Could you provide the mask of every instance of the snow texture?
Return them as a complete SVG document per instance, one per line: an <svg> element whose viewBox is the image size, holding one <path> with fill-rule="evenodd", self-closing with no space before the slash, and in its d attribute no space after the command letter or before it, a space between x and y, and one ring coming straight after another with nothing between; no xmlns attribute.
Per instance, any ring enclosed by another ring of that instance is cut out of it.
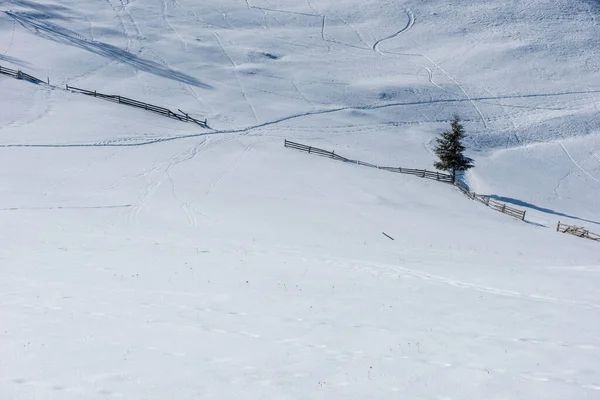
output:
<svg viewBox="0 0 600 400"><path fill-rule="evenodd" d="M47 79L51 85L36 85L0 74L0 399L571 399L600 399L600 243L555 232L556 222L580 225L600 234L600 99L599 2L588 0L522 1L262 0L13 0L0 2L0 65ZM326 159L283 148L284 138L380 165L433 169L435 135L447 128L455 113L462 117L468 137L466 147L476 166L463 177L472 190L528 212L524 223L468 199L450 185ZM64 90L65 84L141 100L208 120L211 130Z"/></svg>

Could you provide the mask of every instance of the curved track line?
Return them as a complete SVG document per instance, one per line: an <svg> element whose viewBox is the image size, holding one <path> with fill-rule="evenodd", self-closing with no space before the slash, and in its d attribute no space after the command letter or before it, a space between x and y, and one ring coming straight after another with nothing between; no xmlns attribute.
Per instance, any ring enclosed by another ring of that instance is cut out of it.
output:
<svg viewBox="0 0 600 400"><path fill-rule="evenodd" d="M253 106L249 100L245 89L241 82L237 69L237 66L231 57L225 49L220 38L216 32L212 32L216 39L221 49L231 64L233 68L233 72L238 83L240 90L254 117L257 122L259 122L256 112Z"/></svg>
<svg viewBox="0 0 600 400"><path fill-rule="evenodd" d="M413 106L443 103L472 102L499 99L524 98L537 97L551 97L575 94L579 92L573 92L569 93L559 93L533 94L506 96L498 96L494 98L486 97L463 98L455 99L441 99L424 101L402 102L360 106L349 106L323 110L301 113L254 125L243 128L219 130L211 129L211 132L196 133L170 137L166 137L132 143L123 143L116 140L91 143L43 144L0 144L0 148L11 148L15 147L22 148L50 148L105 147L136 147L172 141L219 134L247 133L254 130L301 118L317 115L322 115L344 111L361 110L375 110L394 107ZM446 119L434 121L437 122L448 122ZM57 90L65 90L60 88L54 88Z"/></svg>
<svg viewBox="0 0 600 400"><path fill-rule="evenodd" d="M175 35L181 44L183 48L183 50L187 52L188 48L187 49L187 44L179 34L173 27L169 21L167 14L168 12L168 7L167 0L162 0L163 4L161 17L170 31Z"/></svg>
<svg viewBox="0 0 600 400"><path fill-rule="evenodd" d="M201 148L205 147L210 138L207 138L200 144L193 147L180 155L173 158L165 170L165 174L170 182L171 190L173 196L180 204L187 217L189 227L195 227L197 224L193 211L197 211L192 209L187 202L182 199L178 194L176 188L171 172L175 168L193 159L201 150ZM209 218L200 212L205 218Z"/></svg>
<svg viewBox="0 0 600 400"><path fill-rule="evenodd" d="M224 178L235 170L252 150L257 143L253 143L245 148L242 154L235 159L233 163L214 180L211 183L209 189L206 193L206 196L211 196L219 182L221 182Z"/></svg>
<svg viewBox="0 0 600 400"><path fill-rule="evenodd" d="M574 159L570 154L562 142L558 141L559 145L560 145L567 156L576 167L589 177L598 183L600 183L600 179L597 178L592 175L577 163Z"/></svg>
<svg viewBox="0 0 600 400"><path fill-rule="evenodd" d="M380 53L381 53L378 48L381 43L390 39L394 38L411 29L413 26L415 22L415 17L413 12L409 9L405 9L405 13L406 12L409 19L408 23L407 24L404 28L393 34L389 36L379 40L374 43L372 47L373 51Z"/></svg>
<svg viewBox="0 0 600 400"><path fill-rule="evenodd" d="M376 264L371 267L367 267L360 265L355 265L355 268L367 271L380 269L389 271L396 274L401 272L418 279L443 284L462 289L469 289L494 295L544 303L558 305L574 306L592 310L600 310L600 304L586 302L568 299L563 299L542 295L518 292L518 291L493 287L441 276L408 268L397 266L382 264Z"/></svg>
<svg viewBox="0 0 600 400"><path fill-rule="evenodd" d="M159 170L159 162L156 162L150 169L142 174L148 181L148 183L129 214L129 220L133 223L137 225L138 223L138 217L140 213L142 208L149 202L151 197L162 184L162 181L160 175L156 178L151 178L150 174Z"/></svg>
<svg viewBox="0 0 600 400"><path fill-rule="evenodd" d="M479 107L475 103L471 97L466 91L463 86L458 83L455 79L438 64L426 55L422 54L422 56L430 62L439 70L445 75L462 91L466 98L473 106L479 115L485 129L488 129L488 126L484 116Z"/></svg>

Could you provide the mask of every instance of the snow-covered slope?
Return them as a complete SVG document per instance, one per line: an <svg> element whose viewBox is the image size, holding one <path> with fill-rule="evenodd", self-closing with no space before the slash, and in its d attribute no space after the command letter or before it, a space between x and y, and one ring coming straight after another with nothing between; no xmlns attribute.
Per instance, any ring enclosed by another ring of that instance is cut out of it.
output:
<svg viewBox="0 0 600 400"><path fill-rule="evenodd" d="M0 65L50 80L51 85L32 85L0 74L0 397L9 399L128 398L228 399L297 398L354 399L599 398L600 244L553 231L558 220L600 232L600 72L598 3L594 1L339 1L212 1L170 0L42 1L0 1ZM433 140L456 113L462 116L469 135L468 148L477 166L464 177L473 190L528 211L525 224L467 199L449 185L325 159L283 148L284 138L332 150L349 157L383 165L433 169ZM63 90L65 84L135 98L208 119L209 129Z"/></svg>

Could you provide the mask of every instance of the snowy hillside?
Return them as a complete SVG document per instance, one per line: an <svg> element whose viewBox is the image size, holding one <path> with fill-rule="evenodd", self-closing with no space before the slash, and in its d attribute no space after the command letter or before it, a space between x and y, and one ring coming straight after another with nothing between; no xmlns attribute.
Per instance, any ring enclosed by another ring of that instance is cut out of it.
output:
<svg viewBox="0 0 600 400"><path fill-rule="evenodd" d="M565 399L600 398L600 294L600 243L554 232L558 220L600 233L600 98L599 5L597 1L555 1L227 0L196 1L188 0L13 0L0 2L0 66L25 72L51 83L37 85L0 74L0 398L13 399ZM321 158L282 147L285 138L379 165L433 169L433 141L457 112L463 119L469 137L467 147L477 166L464 177L472 190L528 212L525 223L470 200L447 184ZM65 85L128 97L207 119L210 129L65 90Z"/></svg>

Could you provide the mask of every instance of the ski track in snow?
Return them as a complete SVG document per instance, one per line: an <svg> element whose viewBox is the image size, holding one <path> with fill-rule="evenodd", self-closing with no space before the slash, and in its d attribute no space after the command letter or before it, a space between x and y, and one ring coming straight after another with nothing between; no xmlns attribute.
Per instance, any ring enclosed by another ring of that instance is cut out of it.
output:
<svg viewBox="0 0 600 400"><path fill-rule="evenodd" d="M437 63L427 56L423 54L422 56L435 66L436 68L446 76L462 91L466 98L472 105L479 115L481 119L484 129L489 129L487 124L486 119L480 109L472 98L467 92L461 84L459 84L457 80L446 71Z"/></svg>
<svg viewBox="0 0 600 400"><path fill-rule="evenodd" d="M484 128L488 130L486 119L481 111L461 84L437 63L425 54L414 54L424 58L428 61L453 82L460 90L470 102L480 117ZM381 39L374 43L372 50L380 54L390 54L379 50L379 45L383 42L396 37L408 31L414 26L416 18L413 11L409 9L405 9L408 19L407 25L402 29L395 33L387 37ZM436 84L432 81L432 74L431 69L427 68L429 75L429 81L437 87L444 90Z"/></svg>
<svg viewBox="0 0 600 400"><path fill-rule="evenodd" d="M216 179L212 181L208 190L206 193L206 197L212 195L216 188L219 183L228 175L235 171L237 168L243 161L252 150L257 143L253 143L245 148L241 155L236 158L234 162L221 173Z"/></svg>
<svg viewBox="0 0 600 400"><path fill-rule="evenodd" d="M568 151L562 142L559 141L558 143L561 147L564 152L573 164L586 175L596 182L600 184L600 179L597 178L592 175L577 163Z"/></svg>
<svg viewBox="0 0 600 400"><path fill-rule="evenodd" d="M409 9L404 9L408 17L408 21L406 26L400 30L395 33L384 38L378 40L374 43L372 47L373 51L380 53L379 48L380 44L386 41L396 37L406 32L412 28L415 23L415 17L413 11Z"/></svg>
<svg viewBox="0 0 600 400"><path fill-rule="evenodd" d="M163 182L166 176L169 183L172 196L175 198L186 215L188 220L188 227L194 227L198 224L194 215L197 214L208 220L212 220L208 215L200 211L191 204L191 201L185 199L178 193L173 176L174 171L192 160L200 154L216 148L224 144L237 139L236 137L218 140L212 140L208 137L200 143L189 148L165 161L157 161L149 170L126 179L132 179L141 177L147 180L148 184L135 204L130 214L130 221L135 224L138 224L138 216L141 211L149 202ZM121 178L117 184L121 184L125 178ZM211 183L210 190L214 189L215 184ZM117 186L114 183L112 187ZM218 180L222 179L221 175Z"/></svg>
<svg viewBox="0 0 600 400"><path fill-rule="evenodd" d="M402 102L398 102L382 104L377 103L373 105L340 107L330 109L313 111L296 114L266 122L242 128L232 129L221 129L223 130L212 129L208 132L189 134L169 137L165 137L149 140L136 139L136 143L120 143L116 140L107 140L102 142L86 143L44 144L28 144L24 143L10 144L0 144L0 148L22 147L41 148L95 147L135 147L173 141L218 134L223 134L246 133L257 129L275 125L292 120L314 116L340 112L345 111L365 111L382 109L394 107L413 106L447 103L468 102L473 102L489 100L540 97L551 97L567 95L578 94L578 92L572 92L570 93L557 93L535 94L515 95L491 97L471 97L463 99L445 99L425 101ZM64 88L52 87L56 90L64 90ZM449 120L443 119L435 122L444 122Z"/></svg>
<svg viewBox="0 0 600 400"><path fill-rule="evenodd" d="M161 17L168 28L176 37L180 43L182 47L183 51L187 51L187 44L186 42L173 27L170 22L168 16L168 5L167 0L162 0L162 13Z"/></svg>
<svg viewBox="0 0 600 400"><path fill-rule="evenodd" d="M550 304L557 305L580 307L591 310L600 311L600 304L551 297L542 295L522 293L514 290L496 288L491 286L486 286L433 274L393 265L379 264L374 265L368 262L361 263L353 260L351 263L357 269L368 271L386 271L391 272L394 276L398 276L398 273L403 273L407 275L421 280L444 284L453 287L463 289L470 289L494 295ZM368 267L365 265L373 265Z"/></svg>
<svg viewBox="0 0 600 400"><path fill-rule="evenodd" d="M171 172L174 169L193 159L201 150L201 148L205 147L210 138L206 138L201 144L195 146L181 154L173 158L165 170L165 174L169 180L172 196L177 200L188 219L188 227L192 228L198 225L194 213L195 212L201 215L207 219L211 219L204 214L199 212L191 207L187 201L183 200L176 190L176 186Z"/></svg>
<svg viewBox="0 0 600 400"><path fill-rule="evenodd" d="M252 114L255 120L259 122L257 114L252 104L249 99L245 89L242 83L237 70L237 66L231 57L225 49L220 38L217 33L213 31L213 34L217 40L218 44L222 51L229 61L232 67L233 72L238 84L240 91Z"/></svg>

